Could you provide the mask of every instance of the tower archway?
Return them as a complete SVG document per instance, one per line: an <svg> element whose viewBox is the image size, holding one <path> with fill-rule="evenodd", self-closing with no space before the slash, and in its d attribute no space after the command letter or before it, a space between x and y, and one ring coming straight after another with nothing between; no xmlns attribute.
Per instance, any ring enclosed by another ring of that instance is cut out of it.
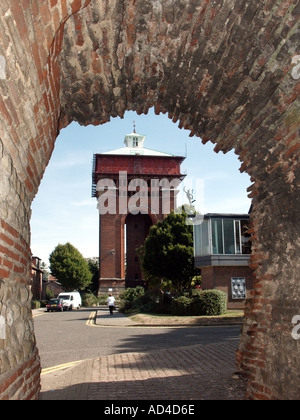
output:
<svg viewBox="0 0 300 420"><path fill-rule="evenodd" d="M137 285L143 285L144 276L143 276L138 253L138 248L143 245L145 240L149 233L150 228L153 224L151 217L147 214L142 214L140 213L135 215L133 214L128 214L125 221L126 229L126 276L125 278L127 287L134 287Z"/></svg>

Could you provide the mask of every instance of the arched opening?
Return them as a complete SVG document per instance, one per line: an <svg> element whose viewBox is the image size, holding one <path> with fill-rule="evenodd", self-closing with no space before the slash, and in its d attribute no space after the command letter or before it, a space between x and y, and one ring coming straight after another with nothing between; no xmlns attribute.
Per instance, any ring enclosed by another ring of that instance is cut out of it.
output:
<svg viewBox="0 0 300 420"><path fill-rule="evenodd" d="M186 179L180 184L177 196L177 205L187 204L188 200L183 188L193 191L196 209L203 214L208 213L247 213L252 202L247 196L247 189L251 182L247 173L240 173L240 161L234 152L214 154L214 145L208 142L204 147L199 138L189 136L189 131L181 129L164 114L156 115L154 109L150 109L147 115L140 115L132 111L126 112L123 119L115 118L101 126L83 126L73 123L61 131L56 141L55 147L32 205L31 230L31 251L42 259L48 266L48 256L57 244L69 241L76 246L85 258L98 256L98 237L95 228L98 224L97 202L91 193L92 180L91 175L93 154L106 152L121 147L126 133L132 130L133 120L138 130L147 136L146 143L149 148L186 157L181 167Z"/></svg>
<svg viewBox="0 0 300 420"><path fill-rule="evenodd" d="M138 248L143 245L145 240L149 233L150 228L152 225L152 221L151 217L147 214L128 214L125 221L126 229L126 278L125 276L126 283L126 287L134 287L138 285L144 285L144 280L140 264L140 261L138 253Z"/></svg>

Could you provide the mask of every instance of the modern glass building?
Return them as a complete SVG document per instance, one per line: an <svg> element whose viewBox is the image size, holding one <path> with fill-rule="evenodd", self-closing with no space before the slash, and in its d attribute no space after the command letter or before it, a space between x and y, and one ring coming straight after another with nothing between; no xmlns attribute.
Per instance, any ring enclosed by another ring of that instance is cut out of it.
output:
<svg viewBox="0 0 300 420"><path fill-rule="evenodd" d="M250 219L250 214L217 214L211 213L205 215L202 224L194 224L194 247L195 265L201 269L202 277L202 289L213 289L217 288L226 292L228 296L228 307L243 307L245 298L252 288L252 272L249 267L251 250L251 235L249 231Z"/></svg>

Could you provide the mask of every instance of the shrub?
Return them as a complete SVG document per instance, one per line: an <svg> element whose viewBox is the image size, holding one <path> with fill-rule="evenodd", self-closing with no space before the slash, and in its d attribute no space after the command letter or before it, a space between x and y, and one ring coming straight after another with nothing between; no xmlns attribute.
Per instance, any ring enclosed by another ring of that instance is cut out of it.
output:
<svg viewBox="0 0 300 420"><path fill-rule="evenodd" d="M202 291L194 292L193 297L193 304L192 311L193 315L199 315L212 316L221 315L225 313L227 309L227 295L223 292L219 290L213 289L215 290L206 290Z"/></svg>
<svg viewBox="0 0 300 420"><path fill-rule="evenodd" d="M98 304L98 300L99 300L97 296L96 296L91 292L87 292L82 295L82 305L85 307L90 307L97 306Z"/></svg>
<svg viewBox="0 0 300 420"><path fill-rule="evenodd" d="M50 300L50 299L55 297L54 291L51 289L47 287L46 290L46 297L47 301Z"/></svg>
<svg viewBox="0 0 300 420"><path fill-rule="evenodd" d="M170 296L165 294L163 298L159 300L153 298L146 292L143 287L140 286L126 289L120 296L120 310L124 312L141 312L161 314L169 314L177 316L187 316L191 315L198 316L212 316L221 315L225 313L227 309L227 295L223 292L219 290L194 290L192 295L187 294L173 298Z"/></svg>
<svg viewBox="0 0 300 420"><path fill-rule="evenodd" d="M39 301L37 300L32 300L31 303L31 308L34 309L39 309L41 306Z"/></svg>
<svg viewBox="0 0 300 420"><path fill-rule="evenodd" d="M145 303L145 291L143 287L142 286L138 286L135 288L129 288L124 291L120 296L120 310L122 311L137 310Z"/></svg>
<svg viewBox="0 0 300 420"><path fill-rule="evenodd" d="M109 296L108 294L100 294L102 295L98 295L98 301L99 305L107 305L107 300Z"/></svg>
<svg viewBox="0 0 300 420"><path fill-rule="evenodd" d="M202 291L198 290L193 292L192 296L185 295L174 298L170 307L172 315L183 316L187 316L191 315L198 316L212 316L221 315L226 312L227 308L227 296L224 292L217 290L208 290Z"/></svg>
<svg viewBox="0 0 300 420"><path fill-rule="evenodd" d="M48 302L48 300L40 300L40 306L41 308L45 308Z"/></svg>
<svg viewBox="0 0 300 420"><path fill-rule="evenodd" d="M192 298L183 295L173 299L171 307L171 314L180 316L191 315L191 310L193 301Z"/></svg>

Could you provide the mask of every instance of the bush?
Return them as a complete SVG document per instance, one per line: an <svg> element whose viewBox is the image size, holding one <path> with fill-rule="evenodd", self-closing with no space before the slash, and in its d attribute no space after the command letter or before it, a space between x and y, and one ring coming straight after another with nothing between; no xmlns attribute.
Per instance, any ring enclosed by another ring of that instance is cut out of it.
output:
<svg viewBox="0 0 300 420"><path fill-rule="evenodd" d="M192 311L193 315L212 316L221 315L225 313L227 309L227 295L223 292L219 290L213 289L215 290L206 290L202 291L194 292L193 299Z"/></svg>
<svg viewBox="0 0 300 420"><path fill-rule="evenodd" d="M172 315L185 316L191 315L192 299L192 298L183 295L173 299L171 307L171 313Z"/></svg>
<svg viewBox="0 0 300 420"><path fill-rule="evenodd" d="M109 296L108 294L100 294L102 295L98 295L98 301L99 305L107 305L107 300Z"/></svg>
<svg viewBox="0 0 300 420"><path fill-rule="evenodd" d="M194 291L192 296L185 295L174 298L170 307L170 311L172 315L183 316L188 316L192 315L197 316L212 316L221 315L225 313L227 309L227 296L224 292L217 290L208 290L202 291Z"/></svg>
<svg viewBox="0 0 300 420"><path fill-rule="evenodd" d="M143 287L139 286L135 288L127 288L120 296L120 310L124 312L139 312L161 314L170 314L176 316L212 316L221 315L225 313L227 309L227 295L223 292L219 290L195 290L191 296L187 294L173 298L165 294L163 298L158 301L152 297L145 291Z"/></svg>
<svg viewBox="0 0 300 420"><path fill-rule="evenodd" d="M97 296L96 296L91 292L85 292L87 293L83 293L82 298L82 306L86 307L90 307L97 306L99 300Z"/></svg>
<svg viewBox="0 0 300 420"><path fill-rule="evenodd" d="M129 288L124 291L120 296L120 310L123 311L135 310L139 310L142 305L146 303L145 298L145 290L142 286L138 286L135 288Z"/></svg>
<svg viewBox="0 0 300 420"><path fill-rule="evenodd" d="M50 300L50 299L55 297L54 291L51 289L47 287L46 290L46 297L47 301Z"/></svg>
<svg viewBox="0 0 300 420"><path fill-rule="evenodd" d="M41 307L40 302L41 301L36 300L32 300L31 303L31 308L34 309L39 309Z"/></svg>

